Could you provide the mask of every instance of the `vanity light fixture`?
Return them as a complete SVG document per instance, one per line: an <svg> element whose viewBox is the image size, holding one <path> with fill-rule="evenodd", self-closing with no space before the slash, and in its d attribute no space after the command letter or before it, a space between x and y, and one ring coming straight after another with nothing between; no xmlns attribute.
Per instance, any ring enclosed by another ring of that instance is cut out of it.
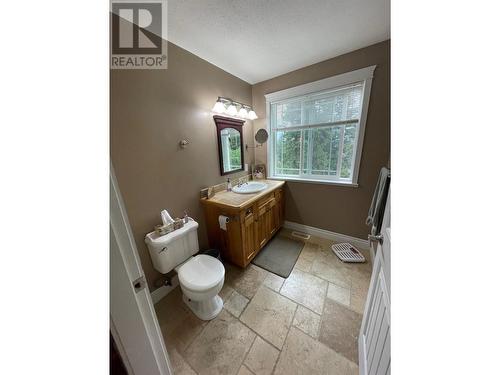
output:
<svg viewBox="0 0 500 375"><path fill-rule="evenodd" d="M223 102L219 98L212 109L212 111L220 114L225 112L226 108Z"/></svg>
<svg viewBox="0 0 500 375"><path fill-rule="evenodd" d="M243 105L238 112L238 116L242 118L248 118L248 112L247 110Z"/></svg>
<svg viewBox="0 0 500 375"><path fill-rule="evenodd" d="M248 118L251 120L254 120L258 118L258 117L254 111L252 110L254 109L250 110L248 114Z"/></svg>
<svg viewBox="0 0 500 375"><path fill-rule="evenodd" d="M238 112L234 103L231 103L228 108L227 107L226 113L231 116L235 116Z"/></svg>
<svg viewBox="0 0 500 375"><path fill-rule="evenodd" d="M255 112L251 106L235 101L229 98L219 97L218 98L211 111L220 114L225 114L234 117L245 119L253 120L258 118Z"/></svg>

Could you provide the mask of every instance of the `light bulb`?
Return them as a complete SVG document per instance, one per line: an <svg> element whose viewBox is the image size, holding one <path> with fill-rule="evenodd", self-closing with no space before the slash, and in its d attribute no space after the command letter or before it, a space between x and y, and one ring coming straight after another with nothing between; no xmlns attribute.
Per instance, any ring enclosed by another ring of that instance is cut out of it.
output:
<svg viewBox="0 0 500 375"><path fill-rule="evenodd" d="M233 104L232 104L227 108L226 112L228 115L235 116L237 114L237 110L235 105Z"/></svg>
<svg viewBox="0 0 500 375"><path fill-rule="evenodd" d="M247 118L248 114L247 110L245 109L247 108L242 107L241 108L238 113L238 116L242 118Z"/></svg>
<svg viewBox="0 0 500 375"><path fill-rule="evenodd" d="M248 118L251 120L254 120L258 118L258 117L255 112L256 111L250 110L248 114Z"/></svg>
<svg viewBox="0 0 500 375"><path fill-rule="evenodd" d="M213 108L212 109L213 112L219 113L223 113L225 111L225 107L223 103L222 102L218 100L215 104Z"/></svg>

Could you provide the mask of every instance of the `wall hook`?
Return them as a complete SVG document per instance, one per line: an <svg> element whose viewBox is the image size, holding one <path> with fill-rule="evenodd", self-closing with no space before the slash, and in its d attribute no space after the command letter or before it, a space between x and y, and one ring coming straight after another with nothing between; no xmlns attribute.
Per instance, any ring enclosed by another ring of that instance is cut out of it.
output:
<svg viewBox="0 0 500 375"><path fill-rule="evenodd" d="M186 148L187 146L190 142L187 140L182 140L179 142L179 146L182 148Z"/></svg>

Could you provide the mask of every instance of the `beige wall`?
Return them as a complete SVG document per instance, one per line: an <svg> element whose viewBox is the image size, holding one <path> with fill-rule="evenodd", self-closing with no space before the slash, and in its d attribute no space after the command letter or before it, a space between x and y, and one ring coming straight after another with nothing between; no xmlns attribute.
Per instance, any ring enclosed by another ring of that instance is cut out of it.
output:
<svg viewBox="0 0 500 375"><path fill-rule="evenodd" d="M201 224L198 233L201 249L208 248L208 242L202 209L199 203L199 189L224 181L219 171L216 130L210 111L218 95L253 105L260 119L244 124L244 142L253 145L253 131L265 126L265 94L371 65L378 64L374 76L359 176L359 188L291 182L287 183L286 219L292 221L365 239L368 230L364 222L379 170L389 160L389 42L384 42L298 70L252 86L175 45L169 44L169 65L167 70L111 70L111 157L144 270L151 290L156 289L154 281L162 275L154 270L144 240L144 235L160 222L159 210L166 208L175 216L181 216L185 209ZM266 162L266 147L255 150L255 162ZM251 148L244 156L246 163L254 163L254 152ZM186 149L181 149L177 144L182 138L191 141ZM230 175L235 177L246 173Z"/></svg>
<svg viewBox="0 0 500 375"><path fill-rule="evenodd" d="M218 95L251 104L251 85L174 45L168 44L168 70L111 70L111 157L144 270L151 289L155 289L154 282L160 275L153 268L144 240L145 234L161 221L159 212L166 207L172 215L181 216L186 208L190 216L200 223L198 234L201 249L207 248L208 244L202 209L199 203L199 192L201 188L222 182L226 179L220 175L219 168L216 128L210 111ZM247 122L244 126L243 142L253 146L252 122ZM177 146L181 139L187 139L191 142L185 150ZM245 163L253 163L253 151L244 154ZM236 177L245 173L229 175Z"/></svg>
<svg viewBox="0 0 500 375"><path fill-rule="evenodd" d="M364 223L380 168L388 163L390 152L390 42L386 41L279 76L252 86L252 102L259 119L253 122L255 131L266 126L265 94L285 89L376 64L370 99L362 156L359 173L358 188L295 182L287 182L286 220L365 239L369 230ZM266 146L255 150L256 163L267 163Z"/></svg>

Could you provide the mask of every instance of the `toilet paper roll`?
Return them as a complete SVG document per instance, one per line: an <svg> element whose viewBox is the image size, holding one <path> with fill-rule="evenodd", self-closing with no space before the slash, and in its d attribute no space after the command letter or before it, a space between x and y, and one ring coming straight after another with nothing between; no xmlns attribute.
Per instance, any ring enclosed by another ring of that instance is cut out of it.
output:
<svg viewBox="0 0 500 375"><path fill-rule="evenodd" d="M228 217L223 215L219 215L219 225L222 230L226 231L227 229L227 223L229 222L229 218Z"/></svg>

